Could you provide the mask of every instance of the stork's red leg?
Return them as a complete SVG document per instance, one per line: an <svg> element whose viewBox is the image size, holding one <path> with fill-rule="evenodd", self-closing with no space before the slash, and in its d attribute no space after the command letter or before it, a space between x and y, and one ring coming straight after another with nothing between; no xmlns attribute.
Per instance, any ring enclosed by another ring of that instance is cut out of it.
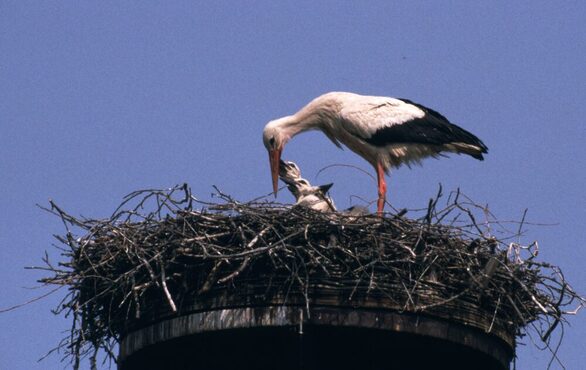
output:
<svg viewBox="0 0 586 370"><path fill-rule="evenodd" d="M381 162L379 161L376 168L377 172L378 188L377 215L382 216L386 197L386 191L385 172Z"/></svg>

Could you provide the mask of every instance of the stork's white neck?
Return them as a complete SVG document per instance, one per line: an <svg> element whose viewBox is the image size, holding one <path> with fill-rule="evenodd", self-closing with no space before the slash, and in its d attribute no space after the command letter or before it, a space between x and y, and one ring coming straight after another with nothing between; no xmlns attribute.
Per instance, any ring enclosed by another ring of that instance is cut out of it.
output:
<svg viewBox="0 0 586 370"><path fill-rule="evenodd" d="M335 94L325 94L315 99L293 115L285 118L293 121L292 125L296 126L294 135L300 132L314 129L327 130L340 109L340 103Z"/></svg>
<svg viewBox="0 0 586 370"><path fill-rule="evenodd" d="M293 115L283 117L272 121L269 125L279 131L283 138L287 141L294 136L302 132L320 128L321 122L319 116L311 114L303 114L301 111Z"/></svg>
<svg viewBox="0 0 586 370"><path fill-rule="evenodd" d="M316 129L321 130L332 140L339 145L333 138L332 134L334 121L339 111L341 103L335 94L330 93L321 96L315 99L293 115L287 116L271 121L265 127L264 132L265 142L273 138L277 141L278 146L282 146L290 139L294 136L302 132Z"/></svg>

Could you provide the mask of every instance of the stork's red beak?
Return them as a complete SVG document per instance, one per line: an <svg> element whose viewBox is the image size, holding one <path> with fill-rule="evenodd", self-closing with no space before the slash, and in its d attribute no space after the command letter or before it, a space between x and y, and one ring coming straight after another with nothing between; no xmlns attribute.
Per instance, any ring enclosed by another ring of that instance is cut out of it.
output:
<svg viewBox="0 0 586 370"><path fill-rule="evenodd" d="M280 160L282 149L269 149L269 157L271 172L273 189L275 197L277 196L278 188L279 168Z"/></svg>

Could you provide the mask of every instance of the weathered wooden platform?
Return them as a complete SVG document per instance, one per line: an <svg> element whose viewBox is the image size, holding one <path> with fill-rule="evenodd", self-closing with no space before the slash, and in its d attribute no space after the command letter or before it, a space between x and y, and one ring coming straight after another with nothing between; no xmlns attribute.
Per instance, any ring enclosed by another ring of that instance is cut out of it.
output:
<svg viewBox="0 0 586 370"><path fill-rule="evenodd" d="M328 369L426 369L433 368L502 370L508 368L514 353L515 335L495 325L489 312L475 311L470 303L456 301L447 303L440 310L421 313L405 311L386 299L350 301L312 291L309 307L301 297L274 297L271 302L265 302L258 296L244 294L230 295L214 294L204 302L184 304L179 315L169 315L162 301L158 310L153 306L152 316L131 324L120 345L120 366L122 370L145 369L225 369L230 368L253 369Z"/></svg>

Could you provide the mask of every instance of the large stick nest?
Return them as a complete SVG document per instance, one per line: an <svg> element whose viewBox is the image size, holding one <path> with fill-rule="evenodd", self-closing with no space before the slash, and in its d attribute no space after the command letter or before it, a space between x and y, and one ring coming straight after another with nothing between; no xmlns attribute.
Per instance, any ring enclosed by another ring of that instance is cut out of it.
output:
<svg viewBox="0 0 586 370"><path fill-rule="evenodd" d="M131 324L152 313L153 305L172 314L182 310L183 302L203 300L215 291L237 292L263 281L264 297L268 302L273 296L300 297L310 308L312 291L330 289L348 301L384 297L394 309L411 312L434 313L448 310L459 302L470 309L488 312L493 318L488 330L497 326L514 335L523 336L531 327L546 345L566 314L575 313L585 302L566 282L559 268L537 260L537 242L524 246L516 242L523 229L524 219L516 223L498 223L485 207L476 205L459 192L450 193L445 206L438 207L442 188L426 209L410 211L402 210L382 218L373 215L359 216L321 213L302 207L291 207L259 200L241 203L218 191L218 201L214 203L197 201L186 184L165 190L144 190L129 194L110 218L97 220L71 216L52 202L49 211L59 216L65 224L67 234L58 237L64 260L56 266L45 257L45 268L51 274L42 283L67 287L68 292L55 312L72 316L71 332L58 346L77 369L81 359L88 355L94 368L100 348L114 359L113 348Z"/></svg>

